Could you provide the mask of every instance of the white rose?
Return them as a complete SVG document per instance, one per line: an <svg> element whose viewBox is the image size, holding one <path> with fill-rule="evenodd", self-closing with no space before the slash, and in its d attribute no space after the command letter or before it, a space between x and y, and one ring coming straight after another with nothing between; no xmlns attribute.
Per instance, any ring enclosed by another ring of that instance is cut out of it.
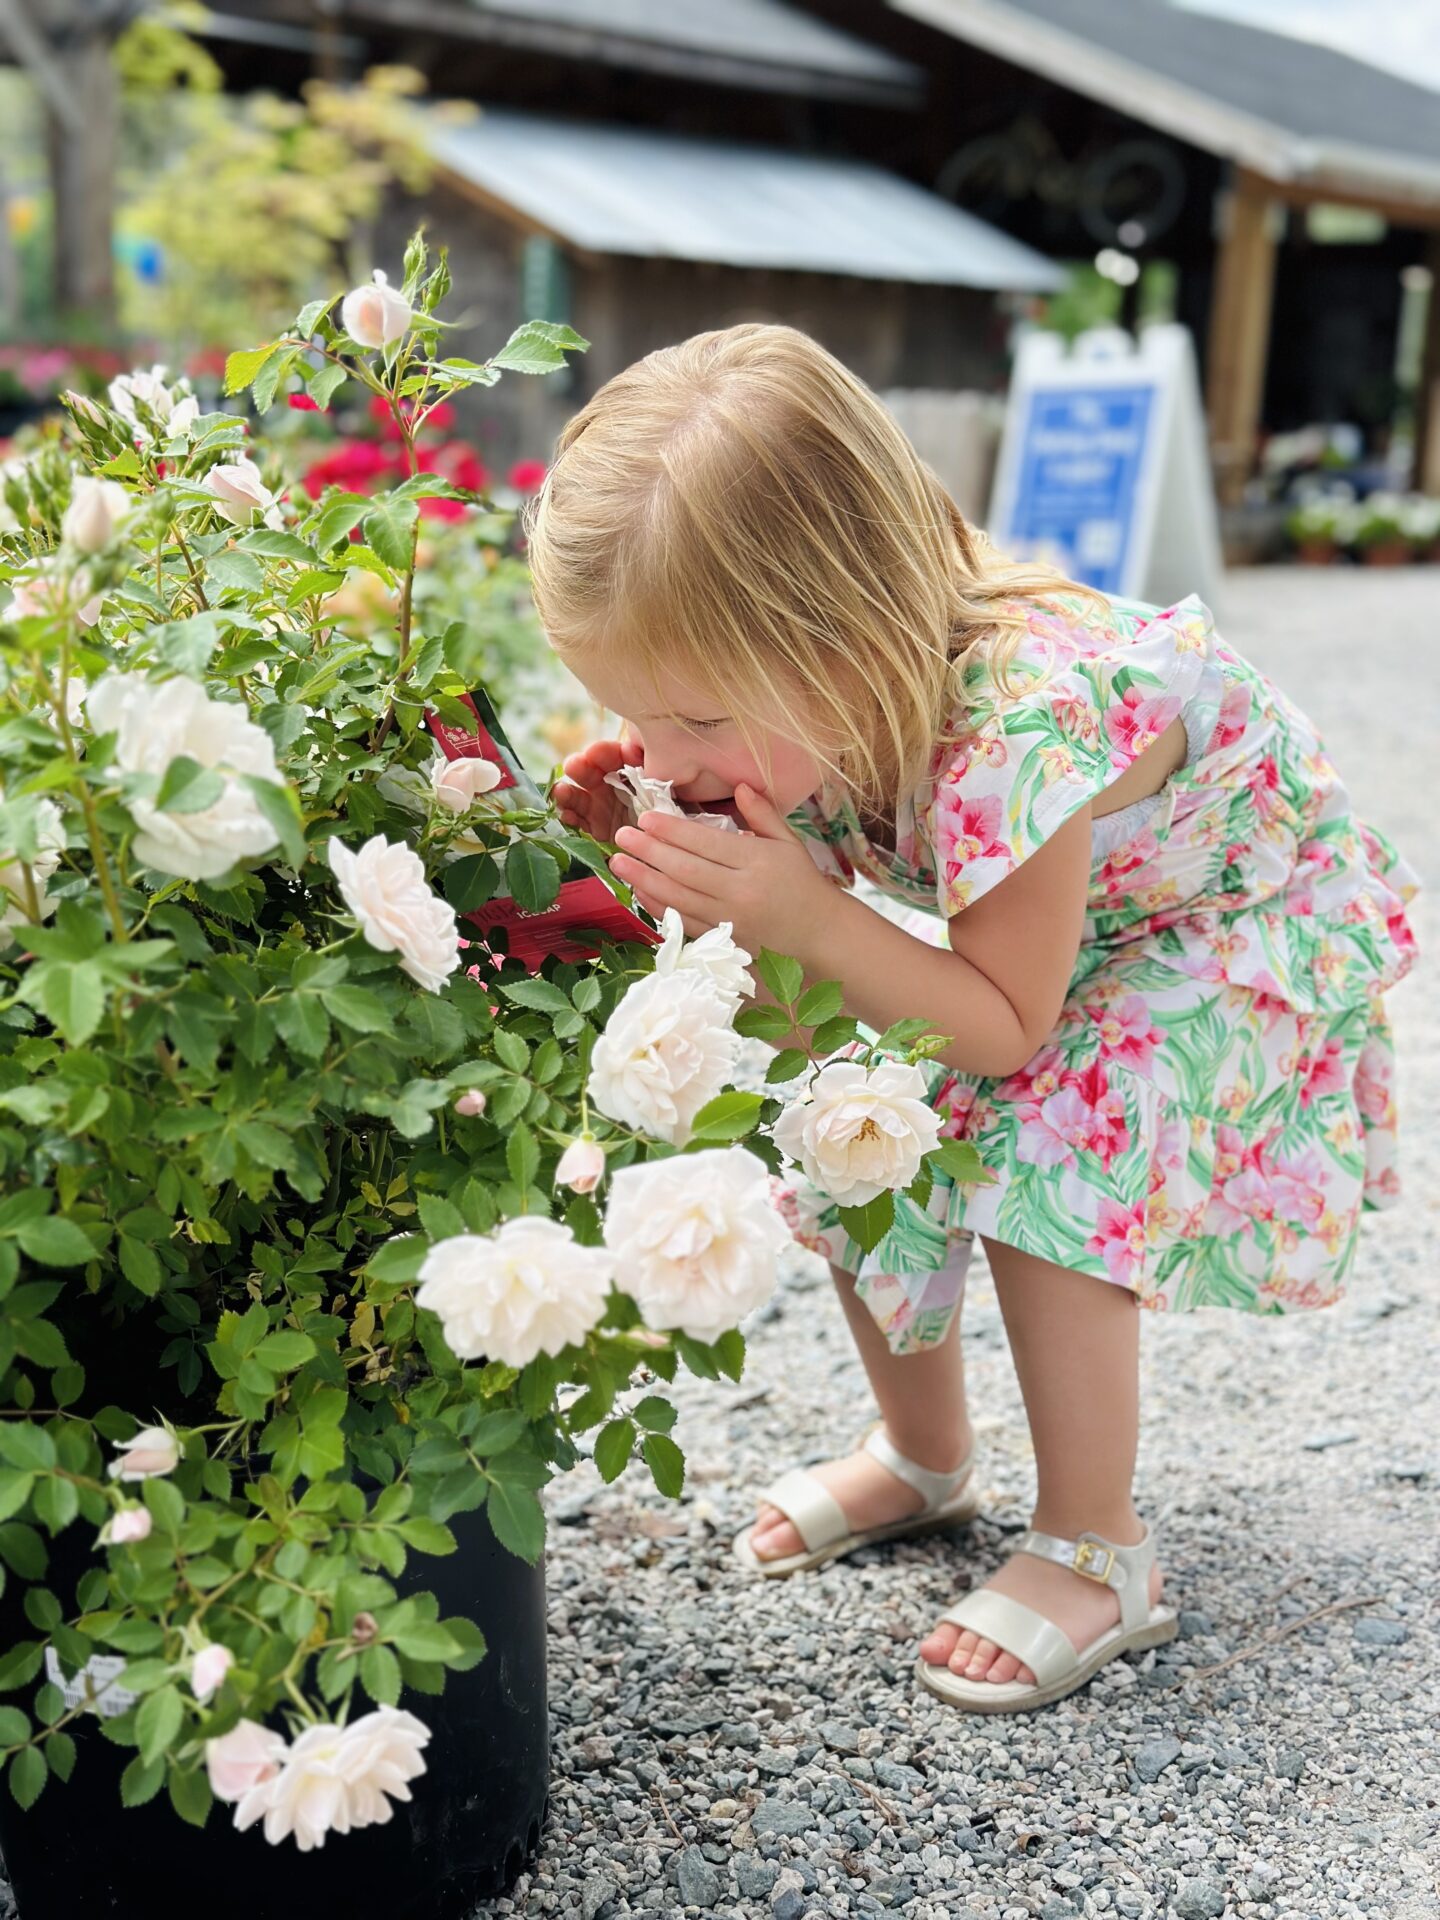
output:
<svg viewBox="0 0 1440 1920"><path fill-rule="evenodd" d="M40 919L47 919L55 913L57 902L46 895L47 882L58 868L65 841L62 814L53 802L42 799L37 804L37 855L30 865L36 891L40 897ZM31 923L22 865L17 859L0 862L0 933L7 933L16 926Z"/></svg>
<svg viewBox="0 0 1440 1920"><path fill-rule="evenodd" d="M64 581L54 576L35 574L10 581L12 600L6 614L13 619L54 616L72 610L79 625L92 627L100 617L104 596L98 595L82 599L88 592L89 576L85 568L76 569L68 595Z"/></svg>
<svg viewBox="0 0 1440 1920"><path fill-rule="evenodd" d="M108 546L131 510L132 502L124 487L115 482L86 475L77 479L61 523L62 539L79 552L93 554Z"/></svg>
<svg viewBox="0 0 1440 1920"><path fill-rule="evenodd" d="M102 1526L98 1536L98 1545L117 1545L138 1543L148 1538L152 1530L153 1520L149 1510L143 1507L123 1507Z"/></svg>
<svg viewBox="0 0 1440 1920"><path fill-rule="evenodd" d="M786 1108L772 1130L776 1145L791 1159L800 1163L808 1179L844 1207L863 1206L884 1192L908 1186L918 1174L923 1157L938 1144L942 1118L925 1100L926 1081L919 1067L888 1060L868 1068L855 1061L837 1061L823 1066L805 1091Z"/></svg>
<svg viewBox="0 0 1440 1920"><path fill-rule="evenodd" d="M660 923L664 938L655 955L654 973L667 975L679 972L697 972L707 977L720 989L728 1004L728 1012L733 1015L743 998L755 994L755 980L745 969L752 956L733 941L731 922L723 922L686 944L681 916L675 908L666 908Z"/></svg>
<svg viewBox="0 0 1440 1920"><path fill-rule="evenodd" d="M605 1153L599 1143L590 1136L582 1136L571 1141L562 1154L555 1171L555 1182L579 1193L588 1193L593 1191L603 1176L605 1168Z"/></svg>
<svg viewBox="0 0 1440 1920"><path fill-rule="evenodd" d="M567 1226L542 1216L510 1219L489 1235L458 1235L432 1245L421 1266L415 1301L439 1316L447 1342L458 1359L491 1358L521 1368L540 1353L555 1355L568 1345L579 1343L603 1315L616 1264L605 1248L581 1247Z"/></svg>
<svg viewBox="0 0 1440 1920"><path fill-rule="evenodd" d="M280 1734L254 1721L242 1719L226 1735L206 1742L206 1766L211 1788L216 1798L228 1802L241 1801L248 1793L276 1779L288 1751L287 1743Z"/></svg>
<svg viewBox="0 0 1440 1920"><path fill-rule="evenodd" d="M109 1464L109 1475L128 1482L172 1473L179 1462L179 1446L175 1434L166 1427L156 1426L143 1429L129 1440L118 1444L121 1449L120 1456Z"/></svg>
<svg viewBox="0 0 1440 1920"><path fill-rule="evenodd" d="M191 1672L191 1688L197 1699L203 1701L216 1691L234 1663L234 1655L229 1648L217 1643L211 1643L202 1648L193 1661Z"/></svg>
<svg viewBox="0 0 1440 1920"><path fill-rule="evenodd" d="M721 989L700 971L645 975L627 991L593 1048L588 1095L599 1111L633 1129L681 1147L687 1142L695 1113L721 1091L735 1070L740 1040L729 1023L731 1010Z"/></svg>
<svg viewBox="0 0 1440 1920"><path fill-rule="evenodd" d="M738 1145L625 1167L614 1174L605 1223L605 1242L615 1256L624 1291L633 1297L649 1328L679 1330L695 1340L713 1341L766 1301L775 1286L777 1256L790 1243L790 1231L771 1202L769 1171L757 1157Z"/></svg>
<svg viewBox="0 0 1440 1920"><path fill-rule="evenodd" d="M285 1753L278 1773L260 1780L241 1797L233 1821L243 1831L263 1817L265 1838L273 1846L293 1834L300 1852L323 1846L327 1832L343 1833L392 1819L391 1800L410 1801L408 1783L427 1770L420 1752L432 1736L422 1721L404 1710L384 1706L343 1727L324 1724L308 1727Z"/></svg>
<svg viewBox="0 0 1440 1920"><path fill-rule="evenodd" d="M412 308L402 294L389 286L384 273L375 269L373 284L359 286L346 295L341 308L342 325L346 334L362 346L374 350L383 348L404 335L412 321Z"/></svg>
<svg viewBox="0 0 1440 1920"><path fill-rule="evenodd" d="M255 776L278 785L281 779L271 739L236 702L211 700L195 682L180 676L159 684L137 674L109 673L86 695L86 710L92 728L99 733L117 732L115 763L124 772L147 772L163 777L174 758L184 756L224 776L224 794L211 806L196 812L165 813L138 796L128 803L136 828L135 857L157 871L192 880L217 878L241 859L268 853L279 839L241 775Z"/></svg>
<svg viewBox="0 0 1440 1920"><path fill-rule="evenodd" d="M111 406L129 425L142 445L150 438L149 428L140 420L138 408L142 403L165 427L170 435L186 433L198 416L199 406L184 380L178 381L173 389L165 382L166 367L157 364L148 371L138 369L111 382L108 391Z"/></svg>
<svg viewBox="0 0 1440 1920"><path fill-rule="evenodd" d="M452 761L441 756L432 763L430 770L430 783L435 800L443 809L458 815L468 811L479 796L491 791L498 785L502 777L501 769L491 761L482 757L469 757Z"/></svg>
<svg viewBox="0 0 1440 1920"><path fill-rule="evenodd" d="M249 528L257 511L261 512L266 526L277 529L283 528L283 519L273 493L265 486L258 468L248 457L239 456L209 469L202 484L214 496L219 512L235 525Z"/></svg>
<svg viewBox="0 0 1440 1920"><path fill-rule="evenodd" d="M402 969L428 991L439 992L460 961L459 926L453 909L430 888L421 859L404 843L390 843L377 833L356 854L332 837L326 852L344 900L369 944L382 952L398 951Z"/></svg>

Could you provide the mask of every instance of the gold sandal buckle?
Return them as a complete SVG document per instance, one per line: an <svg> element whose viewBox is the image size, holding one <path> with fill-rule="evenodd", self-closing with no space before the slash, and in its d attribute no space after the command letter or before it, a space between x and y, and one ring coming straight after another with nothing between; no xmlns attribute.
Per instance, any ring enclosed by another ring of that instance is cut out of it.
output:
<svg viewBox="0 0 1440 1920"><path fill-rule="evenodd" d="M1109 1584L1109 1577L1115 1561L1114 1551L1087 1539L1077 1543L1073 1567L1075 1572L1100 1584ZM1090 1562L1103 1560L1104 1564L1098 1571L1092 1569Z"/></svg>

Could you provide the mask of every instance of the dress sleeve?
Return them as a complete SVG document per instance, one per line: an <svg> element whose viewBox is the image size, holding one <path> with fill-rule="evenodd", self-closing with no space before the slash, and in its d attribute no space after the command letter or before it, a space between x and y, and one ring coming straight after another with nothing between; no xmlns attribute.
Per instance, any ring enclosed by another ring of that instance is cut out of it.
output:
<svg viewBox="0 0 1440 1920"><path fill-rule="evenodd" d="M1130 616L1113 602L1097 611L1078 599L1030 603L1028 633L1009 664L1010 691L981 677L960 743L940 751L925 825L934 857L939 912L949 917L989 892L1060 828L1083 804L1101 794L1182 714L1200 686L1215 645L1209 610L1193 598L1157 615Z"/></svg>
<svg viewBox="0 0 1440 1920"><path fill-rule="evenodd" d="M803 841L812 860L821 873L845 890L853 890L856 878L855 869L844 848L845 829L843 823L824 814L813 796L787 815L788 823Z"/></svg>

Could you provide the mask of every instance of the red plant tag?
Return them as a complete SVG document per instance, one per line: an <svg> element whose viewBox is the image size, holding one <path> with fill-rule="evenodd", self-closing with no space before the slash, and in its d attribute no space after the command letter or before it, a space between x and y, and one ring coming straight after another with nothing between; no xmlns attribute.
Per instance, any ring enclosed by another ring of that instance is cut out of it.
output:
<svg viewBox="0 0 1440 1920"><path fill-rule="evenodd" d="M592 874L562 881L556 903L541 913L525 912L509 897L497 898L461 918L474 927L488 947L488 934L503 929L509 958L517 959L533 974L550 953L569 963L598 957L605 941L639 941L657 947L663 938L654 927L626 907L604 881ZM518 802L543 808L546 801L505 734L494 707L482 688L460 697L474 716L473 729L448 722L428 710L425 723L448 760L483 757L500 768L502 777L496 789L519 788ZM507 956L492 946L490 950L496 965Z"/></svg>

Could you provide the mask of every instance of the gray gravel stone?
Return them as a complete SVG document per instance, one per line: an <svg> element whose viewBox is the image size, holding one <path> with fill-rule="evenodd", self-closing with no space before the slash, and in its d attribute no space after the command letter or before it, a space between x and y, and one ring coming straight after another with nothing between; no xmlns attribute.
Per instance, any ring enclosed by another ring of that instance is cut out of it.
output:
<svg viewBox="0 0 1440 1920"><path fill-rule="evenodd" d="M737 1857L735 1871L736 1882L740 1893L745 1899L758 1900L766 1898L774 1887L779 1869L776 1862L752 1858L743 1854Z"/></svg>
<svg viewBox="0 0 1440 1920"><path fill-rule="evenodd" d="M1209 1615L1201 1611L1193 1610L1181 1610L1179 1617L1179 1637L1184 1639L1208 1636L1214 1632L1214 1627Z"/></svg>
<svg viewBox="0 0 1440 1920"><path fill-rule="evenodd" d="M684 1904L705 1908L713 1906L721 1895L721 1881L718 1874L696 1845L684 1848L679 1856L676 1865L678 1886Z"/></svg>
<svg viewBox="0 0 1440 1920"><path fill-rule="evenodd" d="M1179 1920L1215 1920L1226 1912L1226 1897L1223 1887L1215 1881L1207 1878L1199 1878L1185 1881L1174 1896L1174 1912Z"/></svg>
<svg viewBox="0 0 1440 1920"><path fill-rule="evenodd" d="M761 1801L752 1815L751 1823L754 1834L783 1835L791 1836L812 1830L818 1823L818 1817L813 1809L798 1801L768 1798Z"/></svg>
<svg viewBox="0 0 1440 1920"><path fill-rule="evenodd" d="M1353 1639L1363 1644L1378 1646L1394 1646L1404 1643L1408 1637L1408 1630L1404 1624L1398 1621L1376 1616L1363 1616L1356 1619L1353 1629Z"/></svg>
<svg viewBox="0 0 1440 1920"><path fill-rule="evenodd" d="M582 1880L579 1897L581 1920L595 1920L604 1904L618 1896L619 1888L613 1879L602 1873L591 1873Z"/></svg>
<svg viewBox="0 0 1440 1920"><path fill-rule="evenodd" d="M1182 1746L1180 1741L1170 1736L1149 1742L1134 1755L1134 1768L1143 1782L1152 1783L1181 1755Z"/></svg>

